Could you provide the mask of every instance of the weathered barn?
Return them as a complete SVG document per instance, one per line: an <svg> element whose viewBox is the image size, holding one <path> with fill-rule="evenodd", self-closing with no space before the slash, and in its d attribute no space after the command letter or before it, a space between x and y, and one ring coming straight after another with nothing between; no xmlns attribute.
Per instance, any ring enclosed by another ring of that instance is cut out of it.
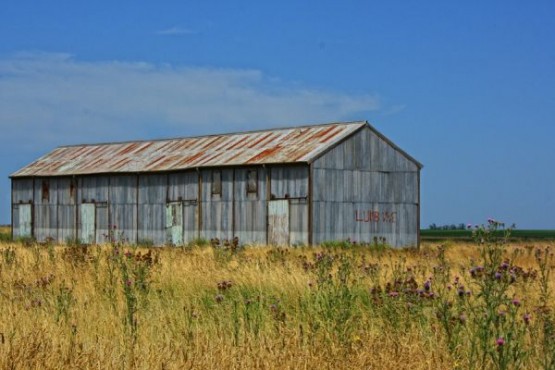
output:
<svg viewBox="0 0 555 370"><path fill-rule="evenodd" d="M51 239L59 241L78 240L84 243L103 243L111 225L116 225L118 231L132 243L149 241L157 245L168 244L178 245L199 238L239 239L240 243L283 244L317 244L324 241L341 240L372 241L379 236L392 246L416 246L419 242L420 216L420 171L422 165L365 122L350 122L164 140L68 146L60 147L11 175L12 185L12 229L15 237L33 237L40 241Z"/></svg>

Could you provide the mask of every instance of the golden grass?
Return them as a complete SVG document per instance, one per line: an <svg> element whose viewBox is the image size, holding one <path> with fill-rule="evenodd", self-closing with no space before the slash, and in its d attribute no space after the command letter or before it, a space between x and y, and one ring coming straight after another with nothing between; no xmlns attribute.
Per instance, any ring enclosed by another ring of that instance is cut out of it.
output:
<svg viewBox="0 0 555 370"><path fill-rule="evenodd" d="M216 369L436 369L466 368L465 359L454 357L448 348L440 327L433 317L434 306L424 305L417 319L397 313L392 318L406 318L401 322L389 322L386 310L396 306L371 302L370 288L377 286L384 287L398 271L410 269L420 284L430 277L438 263L438 248L432 244L423 245L420 251L388 251L380 253L366 249L324 251L318 248L276 250L269 247L250 248L233 255L210 247L153 249L159 261L147 269L148 289L141 290L133 285L139 279L131 274L129 286L123 274L122 263L134 271L147 264L135 261L136 254L147 250L124 248L134 256L113 258L111 246L89 248L85 254L79 247L45 246L26 247L13 243L0 244L0 309L0 368L61 368ZM344 255L350 257L349 300L354 307L334 307L346 301L337 279L338 265L332 267L334 288L319 290L317 269L307 267L303 262L315 263L315 253L333 253L336 262ZM447 247L445 255L454 276L467 277L471 260L480 260L478 249L472 244L458 244ZM540 303L538 279L510 286L511 293L523 301L522 312L530 311ZM507 256L516 248L522 251L513 263L526 269L538 269L533 250L547 245L537 243L533 246L512 245L507 248ZM136 312L131 313L135 324L126 321L134 298ZM218 290L217 283L231 280L231 288ZM541 357L541 349L529 343L536 357ZM365 266L378 266L377 272L368 273ZM555 284L552 278L548 284L552 290Z"/></svg>

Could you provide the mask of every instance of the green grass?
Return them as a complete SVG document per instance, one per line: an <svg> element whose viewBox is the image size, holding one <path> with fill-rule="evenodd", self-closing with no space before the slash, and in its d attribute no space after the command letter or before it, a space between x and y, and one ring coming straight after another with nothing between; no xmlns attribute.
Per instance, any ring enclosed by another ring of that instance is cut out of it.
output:
<svg viewBox="0 0 555 370"><path fill-rule="evenodd" d="M472 230L433 230L425 229L421 231L421 238L424 240L438 240L447 239L468 240L472 239ZM511 230L511 239L530 240L555 240L555 230L521 230ZM498 235L502 236L502 231L498 231Z"/></svg>

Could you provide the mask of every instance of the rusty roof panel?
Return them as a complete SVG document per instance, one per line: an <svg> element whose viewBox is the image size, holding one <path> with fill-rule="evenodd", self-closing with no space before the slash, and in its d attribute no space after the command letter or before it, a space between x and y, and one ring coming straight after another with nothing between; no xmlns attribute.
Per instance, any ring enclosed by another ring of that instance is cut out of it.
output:
<svg viewBox="0 0 555 370"><path fill-rule="evenodd" d="M67 146L56 149L13 174L12 177L38 176L60 176L107 173L151 172L181 170L200 167L308 162L314 159L321 153L365 125L366 121L351 122L288 128L229 134L161 140Z"/></svg>

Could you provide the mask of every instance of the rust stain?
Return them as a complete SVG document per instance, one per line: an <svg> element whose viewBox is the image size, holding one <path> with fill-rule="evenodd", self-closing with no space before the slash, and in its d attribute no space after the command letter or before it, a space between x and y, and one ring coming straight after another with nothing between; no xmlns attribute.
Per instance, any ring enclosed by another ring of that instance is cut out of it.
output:
<svg viewBox="0 0 555 370"><path fill-rule="evenodd" d="M291 163L308 160L324 149L337 142L343 137L366 124L365 122L355 122L351 123L339 123L241 133L165 140L85 145L60 147L16 172L11 176L58 176L76 174L90 174L106 172L133 172L187 169L199 166L237 165L259 163Z"/></svg>
<svg viewBox="0 0 555 370"><path fill-rule="evenodd" d="M262 160L263 159L273 155L278 152L282 149L279 145L275 147L271 148L265 150L251 158L246 161L246 163L256 163Z"/></svg>

